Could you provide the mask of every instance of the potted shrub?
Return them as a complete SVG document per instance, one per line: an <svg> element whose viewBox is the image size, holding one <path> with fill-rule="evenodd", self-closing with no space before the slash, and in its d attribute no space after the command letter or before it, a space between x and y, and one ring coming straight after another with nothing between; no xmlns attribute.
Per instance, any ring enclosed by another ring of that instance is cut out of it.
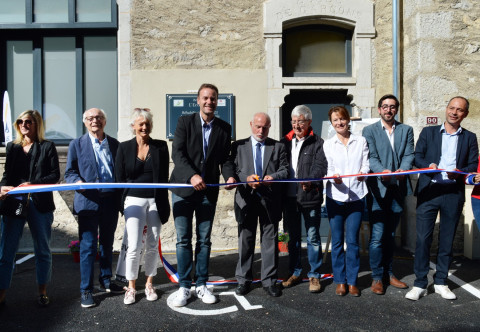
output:
<svg viewBox="0 0 480 332"><path fill-rule="evenodd" d="M69 245L68 246L69 249L71 254L72 254L74 261L78 263L80 262L80 257L79 253L80 249L80 241L76 240L75 241L71 241Z"/></svg>
<svg viewBox="0 0 480 332"><path fill-rule="evenodd" d="M284 232L279 232L278 235L278 247L280 252L288 252L288 245L289 237L288 233Z"/></svg>

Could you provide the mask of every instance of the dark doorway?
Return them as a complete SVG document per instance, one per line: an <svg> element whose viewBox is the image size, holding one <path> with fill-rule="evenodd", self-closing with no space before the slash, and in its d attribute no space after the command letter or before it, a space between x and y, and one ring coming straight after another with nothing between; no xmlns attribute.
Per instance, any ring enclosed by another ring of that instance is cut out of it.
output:
<svg viewBox="0 0 480 332"><path fill-rule="evenodd" d="M338 90L328 90L292 90L290 94L285 97L285 102L282 106L281 111L281 121L282 135L287 134L291 129L291 112L296 105L306 105L311 109L313 118L312 125L314 131L317 135L322 136L322 125L323 121L328 121L328 112L331 107L341 105L345 107L351 115L351 105L352 97L348 96L346 89Z"/></svg>

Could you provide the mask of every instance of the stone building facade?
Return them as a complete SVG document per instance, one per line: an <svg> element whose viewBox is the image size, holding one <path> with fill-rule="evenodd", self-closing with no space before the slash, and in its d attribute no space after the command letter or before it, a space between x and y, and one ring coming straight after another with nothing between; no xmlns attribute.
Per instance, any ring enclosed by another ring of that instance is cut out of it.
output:
<svg viewBox="0 0 480 332"><path fill-rule="evenodd" d="M166 94L193 93L203 82L215 83L222 93L235 94L235 139L250 136L248 121L256 111L267 111L273 120L270 136L278 139L285 134L282 116L290 97L295 96L295 101L302 103L301 96L328 95L329 91L344 91L355 115L364 119L377 118L376 102L382 95L393 92L393 53L399 54L397 96L401 100L400 121L413 126L416 139L427 122L427 117L437 117L439 124L443 121L447 102L452 96L461 95L470 99L471 111L463 125L475 132L480 124L480 93L476 86L479 77L480 43L480 9L474 0L354 0L189 0L173 2L164 0L117 0L118 10L118 138L122 141L131 137L128 125L131 110L135 107L150 107L154 113L153 138L166 139ZM327 26L351 32L350 75L284 76L282 65L285 55L285 31L309 25ZM214 229L213 248L236 248L237 229L233 212L233 193L221 190ZM478 234L467 198L464 216L457 235L456 252L462 252L470 258L480 254L474 245ZM407 248L413 249L415 237L415 198L410 197L398 240ZM68 210L69 194L55 195L61 207L66 200L65 208L56 217L55 226L64 237L76 237L76 227L65 226L74 221ZM172 221L162 229L163 248L169 250L175 249L175 233ZM399 10L398 21L398 49L394 50L393 6L397 2ZM117 238L121 238L122 227L118 227ZM324 115L314 112L314 117Z"/></svg>

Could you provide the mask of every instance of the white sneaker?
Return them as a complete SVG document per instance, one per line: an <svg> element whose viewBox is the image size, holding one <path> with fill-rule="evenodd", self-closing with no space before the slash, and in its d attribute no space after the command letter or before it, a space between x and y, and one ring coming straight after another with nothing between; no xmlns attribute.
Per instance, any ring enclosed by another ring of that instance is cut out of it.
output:
<svg viewBox="0 0 480 332"><path fill-rule="evenodd" d="M207 287L206 285L204 285L196 287L196 296L200 299L205 303L207 304L211 304L216 303L217 299L216 298L210 291Z"/></svg>
<svg viewBox="0 0 480 332"><path fill-rule="evenodd" d="M128 288L125 293L124 302L124 304L128 305L131 304L135 303L135 299L136 291L134 288Z"/></svg>
<svg viewBox="0 0 480 332"><path fill-rule="evenodd" d="M414 286L404 297L410 300L416 301L427 294L427 293L426 289L421 288L417 287Z"/></svg>
<svg viewBox="0 0 480 332"><path fill-rule="evenodd" d="M443 297L442 298L449 300L454 300L456 299L456 295L451 291L447 285L434 285L435 293L439 294Z"/></svg>
<svg viewBox="0 0 480 332"><path fill-rule="evenodd" d="M187 304L187 300L190 299L191 295L191 290L183 287L180 287L176 293L176 294L174 298L171 303L173 306L178 307L182 307L186 305Z"/></svg>
<svg viewBox="0 0 480 332"><path fill-rule="evenodd" d="M146 298L149 301L155 301L158 299L158 295L156 293L155 289L152 284L153 283L150 283L146 284L145 292Z"/></svg>

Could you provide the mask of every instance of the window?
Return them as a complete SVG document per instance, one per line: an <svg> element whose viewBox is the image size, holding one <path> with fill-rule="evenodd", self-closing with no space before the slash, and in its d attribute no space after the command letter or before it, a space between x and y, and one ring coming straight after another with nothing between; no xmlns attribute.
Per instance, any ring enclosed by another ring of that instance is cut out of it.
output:
<svg viewBox="0 0 480 332"><path fill-rule="evenodd" d="M61 28L104 28L108 27L117 28L117 9L115 0L0 0L0 29L11 29L26 28L30 29Z"/></svg>
<svg viewBox="0 0 480 332"><path fill-rule="evenodd" d="M0 90L2 97L4 89L9 92L13 120L26 109L36 109L41 112L45 123L46 137L60 145L68 144L70 140L83 134L85 130L82 121L83 110L93 107L100 107L106 111L108 118L106 132L116 137L118 116L117 95L117 48L116 29L104 25L108 17L112 16L111 9L116 0L28 0L24 2L26 23L0 24L0 28L7 27L0 36ZM0 22L6 22L5 17L19 17L19 9L15 6L8 6L10 0L0 0L0 17ZM3 9L9 9L10 16L1 11ZM60 23L65 17L69 18L66 23ZM40 23L42 28L32 28ZM28 17L28 8L33 9ZM116 8L114 22L116 26ZM77 9L72 16L72 9ZM83 21L80 27L78 21Z"/></svg>
<svg viewBox="0 0 480 332"><path fill-rule="evenodd" d="M352 38L352 31L340 28L322 25L307 25L293 28L285 30L283 38L284 42L283 49L283 77L309 76L351 76L352 68L351 42Z"/></svg>

